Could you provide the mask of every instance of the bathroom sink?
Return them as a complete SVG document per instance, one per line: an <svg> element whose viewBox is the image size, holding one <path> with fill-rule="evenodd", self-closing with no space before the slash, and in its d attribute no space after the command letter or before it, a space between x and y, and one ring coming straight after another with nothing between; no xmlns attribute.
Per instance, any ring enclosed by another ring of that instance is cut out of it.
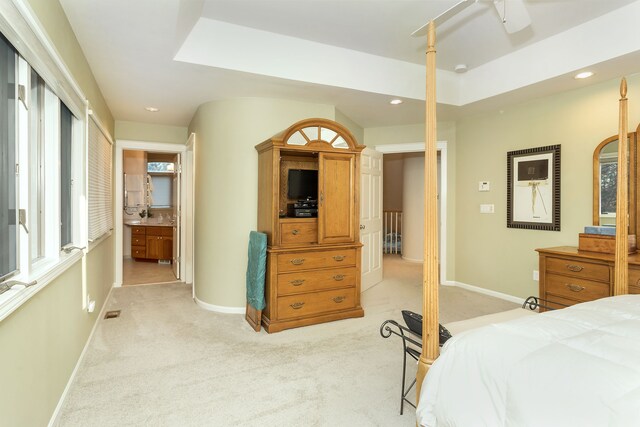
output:
<svg viewBox="0 0 640 427"><path fill-rule="evenodd" d="M141 221L139 220L129 220L124 223L127 225L137 225L141 223Z"/></svg>

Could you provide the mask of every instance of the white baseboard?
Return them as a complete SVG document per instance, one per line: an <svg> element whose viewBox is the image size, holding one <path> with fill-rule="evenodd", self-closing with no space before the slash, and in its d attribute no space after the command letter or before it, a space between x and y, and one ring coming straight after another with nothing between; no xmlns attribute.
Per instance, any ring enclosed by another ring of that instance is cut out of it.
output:
<svg viewBox="0 0 640 427"><path fill-rule="evenodd" d="M58 418L60 414L60 411L63 405L80 366L87 352L90 342L91 342L100 320L104 315L112 292L114 288L111 287L106 297L102 307L98 315L91 331L87 339L83 349L73 370L65 387L56 407L53 412L47 427L51 427L57 424Z"/></svg>
<svg viewBox="0 0 640 427"><path fill-rule="evenodd" d="M483 294L505 300L519 304L523 304L526 299L517 297L507 294L472 285L460 282L454 281L448 281L442 284L448 286L456 286L464 289Z"/></svg>
<svg viewBox="0 0 640 427"><path fill-rule="evenodd" d="M247 307L236 307L220 306L207 303L200 300L196 297L193 297L197 305L206 310L220 313L231 314L244 314Z"/></svg>

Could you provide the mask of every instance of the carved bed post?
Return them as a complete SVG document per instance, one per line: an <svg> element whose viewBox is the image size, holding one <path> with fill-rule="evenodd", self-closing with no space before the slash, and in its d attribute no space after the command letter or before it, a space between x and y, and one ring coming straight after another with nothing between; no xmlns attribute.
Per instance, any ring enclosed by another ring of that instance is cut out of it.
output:
<svg viewBox="0 0 640 427"><path fill-rule="evenodd" d="M437 189L436 106L436 74L435 25L434 21L430 21L428 26L426 60L426 109L425 162L425 205L424 248L423 281L423 320L422 335L423 339L422 352L418 363L417 380L417 396L419 400L422 383L430 366L439 355L439 336L438 317L439 311L438 290L439 282L438 265Z"/></svg>
<svg viewBox="0 0 640 427"><path fill-rule="evenodd" d="M615 259L614 282L613 294L616 295L628 294L628 178L628 141L627 128L628 124L627 111L627 83L625 78L623 78L620 85L619 122L618 151L617 194L616 211L616 236Z"/></svg>

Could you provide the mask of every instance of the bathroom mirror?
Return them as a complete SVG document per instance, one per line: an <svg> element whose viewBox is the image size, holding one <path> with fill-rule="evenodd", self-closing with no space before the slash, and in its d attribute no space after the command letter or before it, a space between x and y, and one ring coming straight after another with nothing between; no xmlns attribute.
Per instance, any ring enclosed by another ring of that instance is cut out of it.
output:
<svg viewBox="0 0 640 427"><path fill-rule="evenodd" d="M595 149L593 155L593 225L606 225L615 226L616 220L617 176L618 146L618 134L604 140ZM637 148L636 133L631 131L628 135L629 163L628 167L629 177L629 233L637 235L637 220L638 216L637 195L638 190L637 169Z"/></svg>

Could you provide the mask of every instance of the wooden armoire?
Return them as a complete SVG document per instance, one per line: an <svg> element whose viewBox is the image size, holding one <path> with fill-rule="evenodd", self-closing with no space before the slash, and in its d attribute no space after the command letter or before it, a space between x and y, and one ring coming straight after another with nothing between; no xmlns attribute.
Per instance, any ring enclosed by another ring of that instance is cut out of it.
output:
<svg viewBox="0 0 640 427"><path fill-rule="evenodd" d="M256 146L258 153L258 230L268 235L266 289L266 307L262 312L262 324L269 333L291 328L361 316L365 315L360 303L361 247L359 240L359 167L360 153L364 148L345 127L333 121L324 119L308 119L296 123L281 133ZM317 217L313 200L305 200L304 211L291 209L299 200L290 198L289 179L290 170L300 171L317 170Z"/></svg>

